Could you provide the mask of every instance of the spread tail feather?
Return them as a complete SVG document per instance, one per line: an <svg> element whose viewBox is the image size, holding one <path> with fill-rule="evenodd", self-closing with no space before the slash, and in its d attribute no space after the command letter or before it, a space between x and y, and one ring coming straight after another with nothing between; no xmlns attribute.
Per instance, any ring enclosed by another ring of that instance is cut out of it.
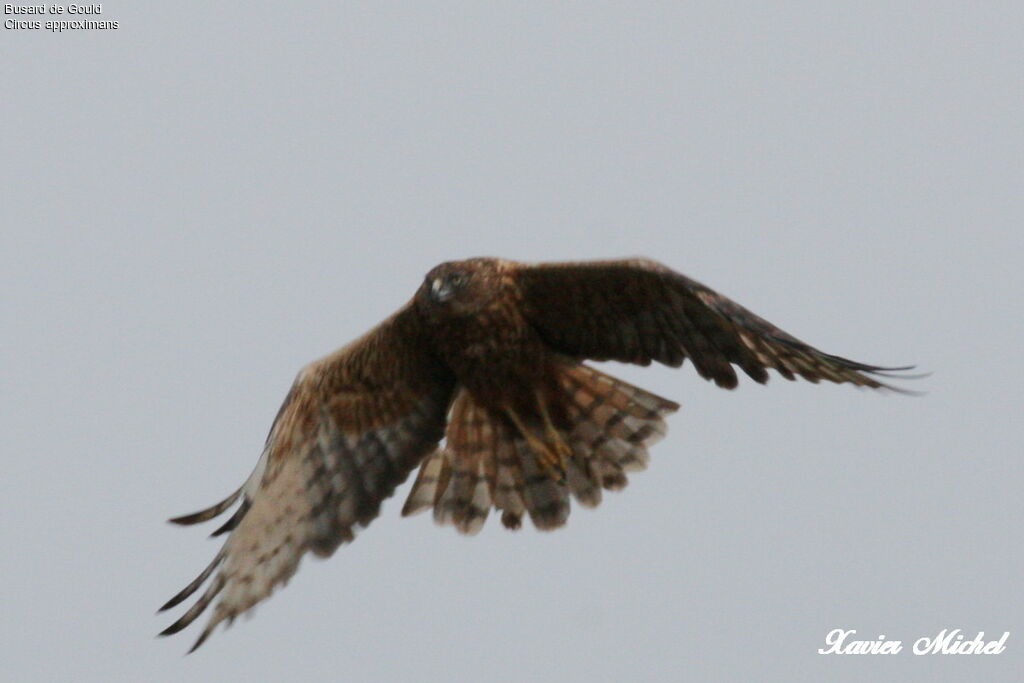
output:
<svg viewBox="0 0 1024 683"><path fill-rule="evenodd" d="M435 522L454 525L461 533L474 534L481 529L492 506L501 511L503 525L515 530L527 513L537 529L555 529L565 524L569 514L569 494L587 508L600 504L603 489L618 490L627 485L627 472L644 469L648 460L647 448L665 435L664 416L678 409L678 404L582 364L561 369L558 381L569 426L554 426L540 404L543 426L532 431L510 410L507 417L479 405L464 388L453 403L446 445L424 461L401 514L410 515L432 508ZM550 465L561 457L561 472Z"/></svg>

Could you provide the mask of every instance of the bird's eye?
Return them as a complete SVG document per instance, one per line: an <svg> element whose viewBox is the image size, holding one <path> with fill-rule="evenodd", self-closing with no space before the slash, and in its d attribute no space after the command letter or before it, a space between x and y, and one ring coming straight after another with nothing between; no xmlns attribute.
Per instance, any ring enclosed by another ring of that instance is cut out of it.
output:
<svg viewBox="0 0 1024 683"><path fill-rule="evenodd" d="M449 283L453 286L459 287L465 282L466 278L465 274L458 273L454 273L449 276Z"/></svg>

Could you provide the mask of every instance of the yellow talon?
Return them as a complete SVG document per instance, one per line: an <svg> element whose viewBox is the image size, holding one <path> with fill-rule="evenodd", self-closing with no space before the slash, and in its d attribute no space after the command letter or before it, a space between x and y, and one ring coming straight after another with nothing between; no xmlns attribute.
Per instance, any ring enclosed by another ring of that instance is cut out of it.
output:
<svg viewBox="0 0 1024 683"><path fill-rule="evenodd" d="M545 428L545 435L551 442L547 442L538 438L532 431L528 430L515 411L510 408L506 408L506 412L517 429L537 456L537 462L545 472L559 483L565 483L567 458L571 456L571 450L554 427L542 402L541 413Z"/></svg>
<svg viewBox="0 0 1024 683"><path fill-rule="evenodd" d="M542 395L539 391L536 395L548 442L549 471L554 469L552 473L559 482L564 482L566 474L567 464L572 455L572 450L565 441L561 433L555 427L548 412Z"/></svg>
<svg viewBox="0 0 1024 683"><path fill-rule="evenodd" d="M564 442L560 439L553 444L544 444L548 446L543 453L543 457L539 459L542 465L549 474L560 483L565 482L567 464L572 452Z"/></svg>

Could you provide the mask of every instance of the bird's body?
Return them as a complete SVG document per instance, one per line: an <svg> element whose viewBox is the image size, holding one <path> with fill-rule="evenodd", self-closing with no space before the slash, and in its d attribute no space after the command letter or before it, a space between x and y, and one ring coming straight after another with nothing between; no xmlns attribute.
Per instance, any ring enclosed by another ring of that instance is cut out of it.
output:
<svg viewBox="0 0 1024 683"><path fill-rule="evenodd" d="M504 526L517 529L526 515L538 529L557 529L569 518L570 496L588 507L600 503L602 489L618 490L627 484L626 473L646 466L647 448L665 433L664 417L680 406L584 364L586 359L677 366L689 358L700 375L727 389L737 385L735 365L760 384L767 380L769 367L789 379L827 380L877 388L887 387L872 376L888 370L817 351L707 287L653 262L644 260L530 266L500 259L481 258L445 263L433 269L409 303L362 338L301 370L276 418L255 471L234 495L210 508L171 521L187 525L215 517L241 498L239 509L214 535L231 532L224 546L204 572L163 607L179 604L213 576L201 597L165 634L183 629L220 596L197 647L219 623L249 609L295 572L305 551L327 557L377 516L381 504L416 467L420 469L402 514L432 509L435 520L469 534L479 531L492 508L499 510Z"/></svg>
<svg viewBox="0 0 1024 683"><path fill-rule="evenodd" d="M426 329L440 359L452 372L460 386L466 389L484 406L495 409L507 402L528 404L538 383L549 384L552 376L552 354L525 319L521 307L522 296L514 277L514 263L497 259L472 259L464 264L478 270L479 286L469 301L450 300L440 306L430 283L449 277L461 277L457 264L443 264L431 272L413 300L413 307Z"/></svg>

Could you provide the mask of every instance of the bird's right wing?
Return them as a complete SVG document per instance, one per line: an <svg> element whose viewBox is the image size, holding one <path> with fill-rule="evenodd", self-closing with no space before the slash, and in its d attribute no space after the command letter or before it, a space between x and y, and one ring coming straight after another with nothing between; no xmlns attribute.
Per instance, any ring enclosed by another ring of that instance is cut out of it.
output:
<svg viewBox="0 0 1024 683"><path fill-rule="evenodd" d="M377 516L381 504L442 438L455 382L450 372L433 356L414 308L408 305L365 336L328 357L312 364L300 373L273 423L262 457L252 476L234 495L206 510L170 520L181 525L201 522L220 514L239 498L243 499L236 513L215 534L231 532L209 567L161 609L172 608L194 593L212 576L212 580L197 602L161 635L174 634L190 624L219 596L211 617L192 650L199 646L219 622L232 619L266 597L294 574L306 550L326 557Z"/></svg>

